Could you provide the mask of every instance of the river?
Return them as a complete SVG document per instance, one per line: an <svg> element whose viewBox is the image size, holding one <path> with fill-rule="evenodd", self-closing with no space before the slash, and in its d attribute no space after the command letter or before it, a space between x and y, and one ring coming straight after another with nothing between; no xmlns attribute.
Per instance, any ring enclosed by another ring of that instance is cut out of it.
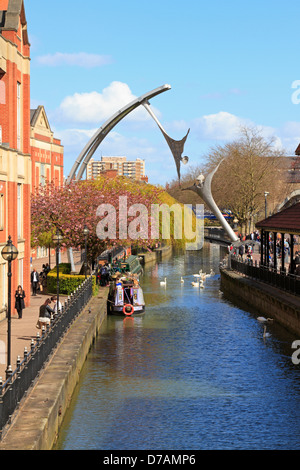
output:
<svg viewBox="0 0 300 470"><path fill-rule="evenodd" d="M246 306L237 305L226 299L220 290L219 261L223 257L222 248L214 244L205 244L203 251L175 255L160 263L148 266L141 280L146 302L146 313L138 318L107 317L86 361L70 407L66 415L55 449L60 450L169 450L300 449L300 387L299 376L300 366L292 364L292 341L298 339L275 324L268 325L269 337L263 339L263 326L257 319L257 313ZM208 273L212 267L216 276L206 279L204 288L192 287L193 274L200 270ZM166 276L167 286L159 285ZM181 275L185 282L180 282Z"/></svg>

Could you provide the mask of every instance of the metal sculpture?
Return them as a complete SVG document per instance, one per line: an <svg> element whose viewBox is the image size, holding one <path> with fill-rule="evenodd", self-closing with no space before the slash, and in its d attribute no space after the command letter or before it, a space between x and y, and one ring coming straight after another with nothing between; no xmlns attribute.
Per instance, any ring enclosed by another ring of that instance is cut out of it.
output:
<svg viewBox="0 0 300 470"><path fill-rule="evenodd" d="M173 155L175 161L178 177L180 183L180 167L181 163L186 164L188 163L189 159L187 156L181 157L184 149L184 145L190 130L189 128L186 135L182 140L178 141L171 138L166 132L151 109L148 102L144 102L143 105L148 112L155 121L160 129Z"/></svg>
<svg viewBox="0 0 300 470"><path fill-rule="evenodd" d="M172 88L171 86L166 84L147 93L141 96L121 109L105 122L98 130L85 146L76 160L67 179L67 185L74 179L81 180L88 163L101 143L107 135L122 119L139 106L143 105L147 110L159 126L169 146L174 158L176 165L178 176L180 181L180 163L186 164L188 161L188 157L182 157L183 148L188 134L180 141L176 141L170 138L167 133L166 133L150 108L148 100ZM76 177L76 173L80 164L81 166Z"/></svg>
<svg viewBox="0 0 300 470"><path fill-rule="evenodd" d="M218 169L223 160L221 160L215 169L209 173L206 177L201 173L197 178L197 182L195 182L193 186L186 188L182 188L182 190L191 190L200 196L210 209L215 215L221 224L223 228L233 243L239 241L239 239L222 214L220 210L214 200L212 194L211 189L211 185L212 179L214 175Z"/></svg>

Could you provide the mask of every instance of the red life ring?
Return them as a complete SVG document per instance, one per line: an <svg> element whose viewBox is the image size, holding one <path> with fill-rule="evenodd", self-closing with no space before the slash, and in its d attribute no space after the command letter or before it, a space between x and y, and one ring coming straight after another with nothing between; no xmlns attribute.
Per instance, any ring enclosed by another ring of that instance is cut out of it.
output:
<svg viewBox="0 0 300 470"><path fill-rule="evenodd" d="M129 316L133 314L134 310L134 307L130 304L125 304L123 308L123 312L124 314ZM129 310L128 308L130 308L130 312Z"/></svg>

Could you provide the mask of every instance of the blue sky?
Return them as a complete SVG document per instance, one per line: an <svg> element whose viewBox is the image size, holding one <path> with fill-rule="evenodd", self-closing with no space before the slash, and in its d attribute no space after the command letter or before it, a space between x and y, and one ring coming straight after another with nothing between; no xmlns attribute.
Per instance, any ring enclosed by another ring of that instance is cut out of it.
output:
<svg viewBox="0 0 300 470"><path fill-rule="evenodd" d="M170 84L172 88L151 100L151 107L165 129L172 138L180 140L190 128L184 154L189 156L191 165L200 164L211 147L236 138L241 125L258 126L267 139L274 136L276 145L285 149L287 154L292 155L300 140L300 107L292 97L297 90L291 86L300 76L298 61L300 3L295 0L271 0L244 2L240 0L183 1L175 0L116 0L112 2L71 0L44 2L37 0L24 0L31 50L31 108L44 104L52 131L61 139L65 149L64 173L68 176L75 159L93 134L110 116L135 98L164 84ZM157 126L143 107L126 118L113 129L99 147L95 157L100 159L101 155L125 155L130 159L143 158L146 162L146 172L151 183L164 184L176 178L176 170L172 155Z"/></svg>

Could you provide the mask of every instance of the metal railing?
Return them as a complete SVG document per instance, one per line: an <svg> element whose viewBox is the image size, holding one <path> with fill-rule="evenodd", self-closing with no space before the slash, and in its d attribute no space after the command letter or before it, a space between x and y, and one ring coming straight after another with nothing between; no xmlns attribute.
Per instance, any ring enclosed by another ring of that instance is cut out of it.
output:
<svg viewBox="0 0 300 470"><path fill-rule="evenodd" d="M69 296L62 307L62 311L51 318L51 322L46 329L43 328L41 335L38 332L36 338L31 340L31 348L29 352L25 347L23 360L18 357L16 368L5 382L0 384L0 438L1 438L4 426L10 422L11 416L30 387L49 358L51 354L74 320L87 304L92 295L93 281L92 283L92 276L85 280L77 290Z"/></svg>
<svg viewBox="0 0 300 470"><path fill-rule="evenodd" d="M242 262L233 257L232 256L231 263L231 268L236 271L246 276L269 284L277 288L281 289L294 295L300 295L300 276L298 276L280 271L270 267L261 265L259 267L256 262L254 265L253 262Z"/></svg>

